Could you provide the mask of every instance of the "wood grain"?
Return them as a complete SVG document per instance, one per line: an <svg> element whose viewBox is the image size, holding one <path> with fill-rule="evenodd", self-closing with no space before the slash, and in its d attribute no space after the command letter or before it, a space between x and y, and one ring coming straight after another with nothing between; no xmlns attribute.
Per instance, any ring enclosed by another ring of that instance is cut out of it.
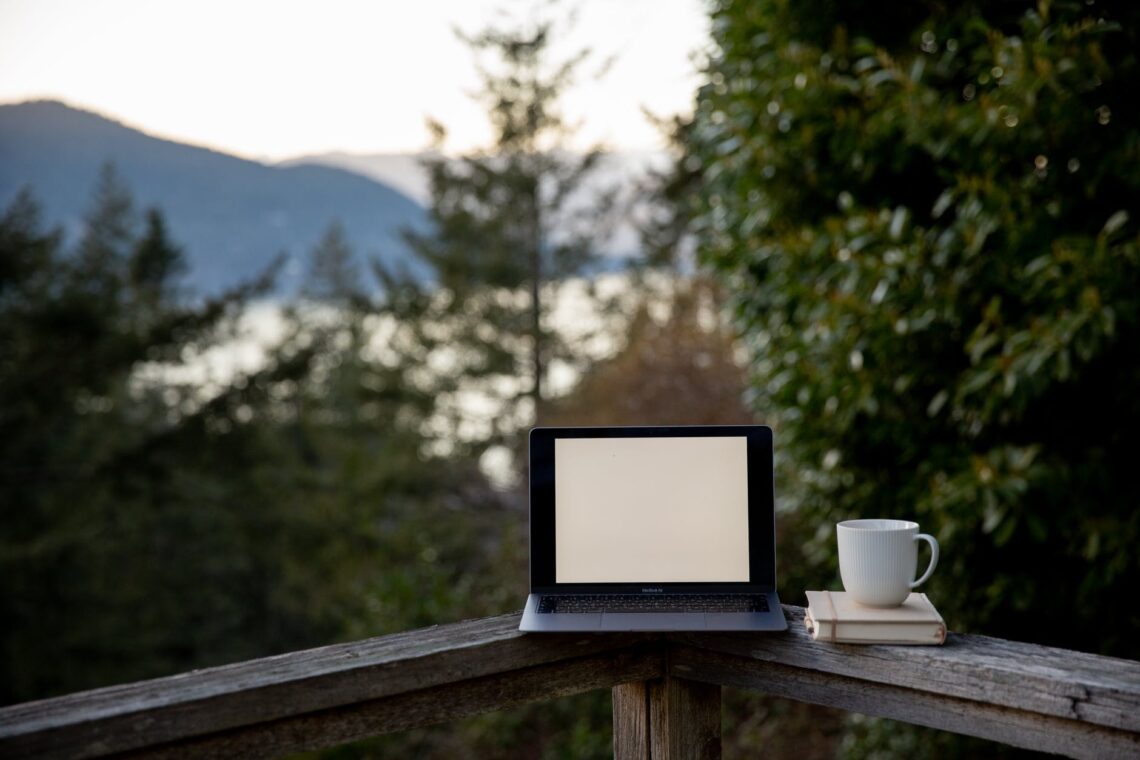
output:
<svg viewBox="0 0 1140 760"><path fill-rule="evenodd" d="M1040 713L895 686L865 679L838 675L761 660L756 660L678 645L670 650L670 672L713 683L910 723L992 740L1015 746L1079 758L1140 758L1140 734Z"/></svg>
<svg viewBox="0 0 1140 760"><path fill-rule="evenodd" d="M649 699L647 682L642 681L617 685L612 688L613 736L614 760L650 760L649 717Z"/></svg>
<svg viewBox="0 0 1140 760"><path fill-rule="evenodd" d="M648 683L650 757L654 760L719 760L721 756L721 686L714 683L705 683L669 676Z"/></svg>
<svg viewBox="0 0 1140 760"><path fill-rule="evenodd" d="M620 650L646 638L630 635L577 634L529 635L518 632L519 615L512 614L330 646L24 704L0 709L0 757L95 757L168 743L375 700L380 698L576 658Z"/></svg>
<svg viewBox="0 0 1140 760"><path fill-rule="evenodd" d="M664 676L647 682L624 684L613 688L614 756L618 760L718 760L721 756L721 689L719 685Z"/></svg>
<svg viewBox="0 0 1140 760"><path fill-rule="evenodd" d="M444 685L314 713L299 715L131 753L127 757L172 760L190 757L215 759L275 757L290 753L333 746L407 728L427 726L502 709L529 702L543 701L612 685L625 680L641 681L661 676L664 666L659 650L629 649Z"/></svg>
<svg viewBox="0 0 1140 760"><path fill-rule="evenodd" d="M393 730L421 726L588 689L614 687L615 755L658 760L682 746L706 758L719 751L719 694L719 686L728 685L1079 757L1140 757L1140 663L978 636L950 635L943 647L831 645L812 641L804 629L802 608L784 607L791 629L779 634L521 634L518 615L506 615L309 650L0 709L0 756L84 758L134 752L163 756L271 755L332 745Z"/></svg>
<svg viewBox="0 0 1140 760"><path fill-rule="evenodd" d="M669 640L694 648L734 655L745 659L785 664L811 671L992 704L1140 733L1140 662L973 635L950 634L943 646L842 645L812 641L803 624L803 608L784 606L790 630L777 636L748 634L673 634Z"/></svg>

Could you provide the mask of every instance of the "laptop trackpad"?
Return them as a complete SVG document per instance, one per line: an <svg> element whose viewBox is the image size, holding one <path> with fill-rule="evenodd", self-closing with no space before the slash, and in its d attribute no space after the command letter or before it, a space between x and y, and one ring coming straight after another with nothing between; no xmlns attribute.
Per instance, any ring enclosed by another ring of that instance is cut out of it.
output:
<svg viewBox="0 0 1140 760"><path fill-rule="evenodd" d="M602 613L600 629L610 631L653 631L658 630L681 631L706 630L706 616L702 613L665 613L661 612L637 613L608 613Z"/></svg>

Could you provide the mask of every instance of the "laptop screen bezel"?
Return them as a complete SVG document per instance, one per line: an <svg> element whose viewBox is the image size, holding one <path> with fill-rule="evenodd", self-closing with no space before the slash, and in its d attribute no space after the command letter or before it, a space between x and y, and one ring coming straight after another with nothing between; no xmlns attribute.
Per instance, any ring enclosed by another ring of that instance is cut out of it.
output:
<svg viewBox="0 0 1140 760"><path fill-rule="evenodd" d="M775 591L775 533L773 439L771 427L759 425L737 426L553 427L532 429L529 440L530 508L530 584L532 593L621 593L644 594L675 593L765 593ZM555 510L555 441L560 438L656 438L745 437L747 443L749 581L743 582L663 582L652 579L630 583L556 583Z"/></svg>

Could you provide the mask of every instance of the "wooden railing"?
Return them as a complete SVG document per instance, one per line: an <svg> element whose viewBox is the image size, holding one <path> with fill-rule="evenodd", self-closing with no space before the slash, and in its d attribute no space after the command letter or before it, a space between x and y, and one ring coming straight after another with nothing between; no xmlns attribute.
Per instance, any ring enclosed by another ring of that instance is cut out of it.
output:
<svg viewBox="0 0 1140 760"><path fill-rule="evenodd" d="M0 710L0 757L99 757L112 755L225 757L270 756L330 746L391 731L432 724L593 689L613 688L615 756L623 758L719 757L721 686L730 686L995 740L1016 746L1087 758L1140 757L1140 663L979 636L951 634L943 647L852 646L815 643L804 633L802 608L785 607L791 630L778 634L520 634L517 615L500 616L325 647L8 707Z"/></svg>

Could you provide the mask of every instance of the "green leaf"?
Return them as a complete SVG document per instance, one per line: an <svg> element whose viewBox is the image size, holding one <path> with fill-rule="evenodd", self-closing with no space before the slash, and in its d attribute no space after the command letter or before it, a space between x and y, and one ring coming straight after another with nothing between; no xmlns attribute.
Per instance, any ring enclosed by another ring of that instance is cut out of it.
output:
<svg viewBox="0 0 1140 760"><path fill-rule="evenodd" d="M1124 210L1118 210L1109 217L1102 228L1102 233L1105 237L1109 237L1128 222L1129 218L1128 212Z"/></svg>

